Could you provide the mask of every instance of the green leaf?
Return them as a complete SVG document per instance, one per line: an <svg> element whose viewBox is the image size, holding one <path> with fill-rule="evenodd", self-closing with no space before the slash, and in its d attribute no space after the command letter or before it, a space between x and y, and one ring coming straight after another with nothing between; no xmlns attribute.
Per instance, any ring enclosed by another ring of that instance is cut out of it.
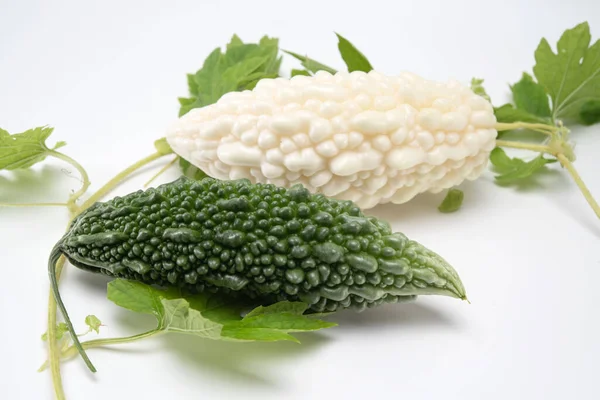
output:
<svg viewBox="0 0 600 400"><path fill-rule="evenodd" d="M517 109L525 111L536 116L549 118L551 114L549 101L549 97L544 87L534 81L532 77L527 73L523 73L521 80L510 87L513 95L513 100Z"/></svg>
<svg viewBox="0 0 600 400"><path fill-rule="evenodd" d="M162 306L161 299L168 296L167 292L152 287L139 282L121 279L117 279L109 282L107 292L107 298L119 306L138 313L151 314L157 316L162 316Z"/></svg>
<svg viewBox="0 0 600 400"><path fill-rule="evenodd" d="M159 323L159 329L169 332L190 334L209 339L219 339L223 325L212 321L202 316L201 312L190 308L188 303L184 298L174 299L165 299L161 299L162 307L162 317Z"/></svg>
<svg viewBox="0 0 600 400"><path fill-rule="evenodd" d="M136 312L155 315L157 322L157 330L194 335L207 339L237 341L267 341L284 340L299 341L289 332L302 332L318 330L335 326L337 324L320 320L303 314L309 305L303 303L286 301L265 307L261 306L253 309L242 318L242 311L251 307L251 302L242 298L205 293L183 296L175 291L163 291L135 281L117 279L108 283L108 298L117 305Z"/></svg>
<svg viewBox="0 0 600 400"><path fill-rule="evenodd" d="M307 304L300 302L281 301L272 305L264 307L260 306L256 308L250 312L245 316L246 318L255 316L262 315L277 313L289 313L298 315L302 315L307 309Z"/></svg>
<svg viewBox="0 0 600 400"><path fill-rule="evenodd" d="M65 142L58 142L52 149L47 146L45 142L52 133L54 128L46 127L37 127L21 133L11 135L6 130L0 129L0 170L4 169L8 170L25 169L30 167L37 163L42 161L56 149L65 145Z"/></svg>
<svg viewBox="0 0 600 400"><path fill-rule="evenodd" d="M183 174L189 178L196 180L200 180L208 176L204 172L183 158L179 157L179 166Z"/></svg>
<svg viewBox="0 0 600 400"><path fill-rule="evenodd" d="M240 39L238 35L234 34L231 39L229 43L227 44L227 48L228 50L235 46L240 46L244 44L242 40Z"/></svg>
<svg viewBox="0 0 600 400"><path fill-rule="evenodd" d="M476 94L484 98L489 101L491 101L490 98L484 88L483 85L484 79L472 78L471 83L471 90Z"/></svg>
<svg viewBox="0 0 600 400"><path fill-rule="evenodd" d="M181 105L179 113L178 112L179 117L180 117L186 114L191 110L195 108L199 108L203 106L201 99L193 98L186 99L184 98L180 98L178 99Z"/></svg>
<svg viewBox="0 0 600 400"><path fill-rule="evenodd" d="M307 76L311 76L310 72L306 70L292 69L291 73L291 77L293 77L298 75Z"/></svg>
<svg viewBox="0 0 600 400"><path fill-rule="evenodd" d="M501 106L493 109L498 122L506 123L517 122L544 123L550 125L549 121L543 118L539 117L524 110L516 108L510 104L506 104Z"/></svg>
<svg viewBox="0 0 600 400"><path fill-rule="evenodd" d="M61 340L64 336L69 330L69 329L66 323L62 322L56 325L56 340ZM48 334L46 331L41 337L42 341L47 341L48 339Z"/></svg>
<svg viewBox="0 0 600 400"><path fill-rule="evenodd" d="M490 160L493 165L495 170L500 174L495 177L497 183L502 184L512 183L529 177L539 171L540 171L548 164L556 162L558 160L544 158L542 153L532 160L527 162L521 159L508 157L503 149L497 147L490 153Z"/></svg>
<svg viewBox="0 0 600 400"><path fill-rule="evenodd" d="M349 72L358 71L368 72L374 69L364 54L357 49L352 43L342 36L336 32L338 39L338 49L347 67Z"/></svg>
<svg viewBox="0 0 600 400"><path fill-rule="evenodd" d="M278 77L282 58L278 56L279 48L278 39L263 36L258 43L244 43L237 35L233 35L224 52L219 48L214 49L205 60L201 69L194 74L188 74L188 85L190 94L189 98L179 98L180 107L179 116L183 116L192 109L206 106L215 103L226 93L234 91L251 90L261 79Z"/></svg>
<svg viewBox="0 0 600 400"><path fill-rule="evenodd" d="M591 36L588 23L584 22L564 32L558 41L556 54L552 49L546 39L542 39L535 52L536 63L533 70L538 82L546 89L552 100L552 115L554 119L558 118L582 122L582 107L587 102L600 100L600 39L590 46Z"/></svg>
<svg viewBox="0 0 600 400"><path fill-rule="evenodd" d="M100 320L94 315L87 315L85 319L85 323L89 328L91 330L97 332L95 333L99 333L99 328L102 324Z"/></svg>
<svg viewBox="0 0 600 400"><path fill-rule="evenodd" d="M239 82L239 90L252 90L260 80L267 79L271 79L279 77L279 74L277 73L266 74L262 72L258 72L253 74L249 75Z"/></svg>
<svg viewBox="0 0 600 400"><path fill-rule="evenodd" d="M299 343L298 339L283 331L274 329L247 328L236 326L224 326L221 335L226 338L243 341L259 341L263 342L278 341L291 341Z"/></svg>
<svg viewBox="0 0 600 400"><path fill-rule="evenodd" d="M593 100L586 102L582 105L580 113L580 120L583 125L592 125L596 123L600 122L600 100Z"/></svg>
<svg viewBox="0 0 600 400"><path fill-rule="evenodd" d="M189 93L195 96L198 96L198 85L196 81L195 74L187 74L187 78Z"/></svg>
<svg viewBox="0 0 600 400"><path fill-rule="evenodd" d="M496 171L500 173L504 173L509 172L515 169L515 167L522 165L525 162L522 160L517 158L513 159L510 158L502 148L496 147L491 151L490 156L490 160L494 167Z"/></svg>
<svg viewBox="0 0 600 400"><path fill-rule="evenodd" d="M449 213L457 211L461 206L464 198L464 194L460 189L451 188L447 193L443 201L438 207L438 211L445 213Z"/></svg>
<svg viewBox="0 0 600 400"><path fill-rule="evenodd" d="M242 60L228 68L224 71L221 78L224 85L220 91L224 93L235 90L242 83L256 78L256 71L270 59L266 56L262 57L254 57ZM260 76L265 74L260 72Z"/></svg>
<svg viewBox="0 0 600 400"><path fill-rule="evenodd" d="M321 63L311 59L306 56L301 55L290 51L283 50L284 52L301 61L301 65L307 70L313 73L315 73L321 70L334 74L338 71Z"/></svg>
<svg viewBox="0 0 600 400"><path fill-rule="evenodd" d="M316 319L307 318L307 316L283 312L277 312L250 316L248 315L238 322L226 324L220 334L224 337L241 340L269 341L284 340L299 342L295 337L289 335L289 332L301 332L319 330L335 326L336 324Z"/></svg>

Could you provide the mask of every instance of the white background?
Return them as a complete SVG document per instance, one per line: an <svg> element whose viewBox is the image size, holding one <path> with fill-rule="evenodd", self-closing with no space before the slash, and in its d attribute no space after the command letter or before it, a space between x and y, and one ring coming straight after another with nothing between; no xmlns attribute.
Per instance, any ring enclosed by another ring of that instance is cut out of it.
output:
<svg viewBox="0 0 600 400"><path fill-rule="evenodd" d="M93 377L78 358L62 367L67 399L286 399L381 398L486 400L507 399L599 399L597 370L600 353L600 290L600 224L567 174L556 165L529 185L509 188L496 187L489 171L475 182L462 185L466 196L461 212L444 216L435 209L443 195L423 195L407 205L378 207L370 212L389 219L397 229L440 253L457 268L473 304L440 297L421 298L415 304L386 306L363 313L344 312L332 318L340 327L313 334L299 335L303 343L228 344L175 335L108 350L90 350L90 355L99 371ZM594 0L416 1L147 1L0 1L0 126L12 132L47 124L56 128L51 141L67 140L64 152L79 160L90 172L93 190L134 161L153 152L152 143L178 115L177 97L187 95L186 73L196 71L211 50L226 43L234 32L249 42L267 34L281 38L281 47L309 55L339 69L344 67L337 53L335 30L363 49L377 69L390 75L405 69L438 80L483 77L496 105L507 99L508 86L534 65L533 53L542 36L554 44L563 30L587 19L596 40L600 34L600 2ZM0 383L2 399L52 399L50 374L35 372L47 354L40 336L44 331L48 290L47 255L67 223L66 209L0 209L0 240L3 255L0 267ZM75 323L82 328L84 315L97 314L105 324L101 337L135 334L152 327L154 318L123 311L104 298L107 279L68 267L61 291ZM70 190L80 187L76 171L59 161L47 161L32 171L0 174L0 202L64 201ZM600 197L599 162L600 128L574 129L578 158L576 165L593 193ZM137 190L164 160L144 170L113 194ZM159 179L164 183L176 177L175 170ZM284 69L297 65L287 58Z"/></svg>

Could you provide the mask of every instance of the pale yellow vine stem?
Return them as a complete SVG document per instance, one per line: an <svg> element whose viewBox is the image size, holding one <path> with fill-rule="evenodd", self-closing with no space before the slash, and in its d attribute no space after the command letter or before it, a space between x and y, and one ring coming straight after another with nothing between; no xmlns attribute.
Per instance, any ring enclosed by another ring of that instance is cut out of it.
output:
<svg viewBox="0 0 600 400"><path fill-rule="evenodd" d="M552 154L552 150L549 146L541 145L537 145L528 143L524 143L502 140L497 140L496 143L497 146L504 147L519 149L527 150Z"/></svg>
<svg viewBox="0 0 600 400"><path fill-rule="evenodd" d="M76 202L87 190L90 184L89 176L86 171L77 161L66 155L62 153L55 151L50 151L50 155L54 157L62 160L70 164L76 168L80 174L83 182L81 188L77 191L72 194L67 202L67 206L71 214L74 215L77 211L77 206Z"/></svg>
<svg viewBox="0 0 600 400"><path fill-rule="evenodd" d="M176 163L179 158L178 156L168 163L162 168L144 184L145 188L149 186L152 182L165 172L172 166Z"/></svg>
<svg viewBox="0 0 600 400"><path fill-rule="evenodd" d="M164 153L157 152L140 160L129 166L129 167L122 171L109 181L85 201L80 208L79 212L83 211L107 194L126 178L128 176L139 169L165 155Z"/></svg>
<svg viewBox="0 0 600 400"><path fill-rule="evenodd" d="M86 350L91 348L102 347L109 345L122 344L134 342L166 332L164 330L157 328L146 332L132 336L116 338L96 339L82 342L82 347ZM61 359L67 360L78 355L78 349L73 345L64 350L61 354ZM49 363L47 360L39 369L38 371L43 371L48 367Z"/></svg>
<svg viewBox="0 0 600 400"><path fill-rule="evenodd" d="M599 219L600 219L600 206L594 198L589 190L574 167L570 160L562 154L555 155L563 167L567 169L570 174Z"/></svg>
<svg viewBox="0 0 600 400"><path fill-rule="evenodd" d="M528 129L543 133L547 135L550 135L555 132L559 129L551 125L536 123L515 122L513 123L497 123L494 128L498 131L503 131L517 129Z"/></svg>

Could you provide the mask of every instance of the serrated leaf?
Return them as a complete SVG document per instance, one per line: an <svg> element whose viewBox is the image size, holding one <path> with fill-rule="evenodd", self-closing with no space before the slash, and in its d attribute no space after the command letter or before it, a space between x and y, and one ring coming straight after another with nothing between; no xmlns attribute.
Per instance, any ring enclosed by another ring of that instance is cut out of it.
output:
<svg viewBox="0 0 600 400"><path fill-rule="evenodd" d="M600 100L600 39L590 46L591 36L588 23L583 22L568 30L563 33L557 43L557 50L555 54L546 38L542 39L535 52L536 63L533 70L538 82L546 89L552 100L552 115L554 119L559 118L581 122L581 109L585 103L594 100Z"/></svg>
<svg viewBox="0 0 600 400"><path fill-rule="evenodd" d="M541 154L528 162L518 158L511 158L507 156L503 149L496 147L498 148L493 149L490 155L490 160L494 167L499 174L495 176L496 182L502 184L512 183L529 177L542 169L548 164L558 161L554 159L547 159Z"/></svg>
<svg viewBox="0 0 600 400"><path fill-rule="evenodd" d="M300 61L302 66L307 70L313 73L320 71L325 71L334 74L337 72L336 70L323 64L312 59L307 56L303 56L297 53L291 52L292 51L282 50L286 53L290 55Z"/></svg>
<svg viewBox="0 0 600 400"><path fill-rule="evenodd" d="M102 324L100 320L94 315L87 315L85 319L85 323L89 328L91 330L97 332L95 333L99 333L99 328Z"/></svg>
<svg viewBox="0 0 600 400"><path fill-rule="evenodd" d="M227 45L227 48L228 50L235 46L240 46L244 44L237 34L234 34Z"/></svg>
<svg viewBox="0 0 600 400"><path fill-rule="evenodd" d="M451 188L447 193L441 204L437 207L439 211L445 213L449 213L457 211L461 206L464 198L464 194L460 189Z"/></svg>
<svg viewBox="0 0 600 400"><path fill-rule="evenodd" d="M513 95L513 100L517 109L526 111L528 113L543 118L547 118L551 117L550 102L549 96L543 86L535 82L529 74L523 73L521 80L510 87Z"/></svg>
<svg viewBox="0 0 600 400"><path fill-rule="evenodd" d="M183 116L192 109L206 106L215 103L226 93L234 91L251 90L261 79L278 77L282 58L278 56L278 39L263 36L258 43L244 43L237 35L233 35L224 52L219 48L214 49L205 60L201 69L194 74L190 74L193 78L193 83L188 82L191 97L187 98L179 98L180 107L179 116Z"/></svg>
<svg viewBox="0 0 600 400"><path fill-rule="evenodd" d="M188 161L181 157L179 157L179 165L180 169L185 176L192 179L196 180L200 180L208 176L204 172L192 164Z"/></svg>
<svg viewBox="0 0 600 400"><path fill-rule="evenodd" d="M476 94L484 98L488 101L491 101L489 96L483 86L484 79L472 78L471 83L471 90Z"/></svg>
<svg viewBox="0 0 600 400"><path fill-rule="evenodd" d="M522 165L525 162L522 160L517 158L511 159L502 148L496 147L491 151L490 156L490 161L493 165L496 171L500 173L504 173L509 172L515 169L515 167Z"/></svg>
<svg viewBox="0 0 600 400"><path fill-rule="evenodd" d="M590 100L592 101L585 102L582 106L580 112L580 120L583 125L592 125L596 123L600 122L600 100Z"/></svg>
<svg viewBox="0 0 600 400"><path fill-rule="evenodd" d="M26 169L45 159L54 150L67 144L62 141L57 143L54 148L51 149L46 145L46 141L53 131L52 127L37 127L21 133L11 135L6 130L0 129L0 170L4 169L7 170Z"/></svg>
<svg viewBox="0 0 600 400"><path fill-rule="evenodd" d="M318 330L336 326L336 324L309 317L302 314L308 305L297 302L284 302L253 309L242 318L242 311L252 305L249 301L236 297L205 293L183 296L175 290L165 291L134 281L116 279L108 284L108 298L117 305L136 312L155 315L157 322L157 329L162 331L189 334L213 340L246 341L264 341L287 340L298 341L288 333Z"/></svg>
<svg viewBox="0 0 600 400"><path fill-rule="evenodd" d="M261 38L259 42L259 46L263 48L269 47L269 46L278 48L279 46L279 39L275 38L272 38L265 35Z"/></svg>
<svg viewBox="0 0 600 400"><path fill-rule="evenodd" d="M348 69L348 73L349 72L357 71L368 72L374 69L364 54L357 49L351 42L339 34L335 33L338 39L338 50Z"/></svg>

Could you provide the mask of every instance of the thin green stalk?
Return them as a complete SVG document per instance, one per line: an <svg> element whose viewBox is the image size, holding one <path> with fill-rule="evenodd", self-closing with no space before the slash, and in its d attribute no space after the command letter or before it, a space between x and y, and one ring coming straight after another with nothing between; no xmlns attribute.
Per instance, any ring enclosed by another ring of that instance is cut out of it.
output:
<svg viewBox="0 0 600 400"><path fill-rule="evenodd" d="M529 150L533 151L546 153L554 155L553 149L548 146L517 142L502 140L497 140L496 143L497 146L504 147L519 149Z"/></svg>
<svg viewBox="0 0 600 400"><path fill-rule="evenodd" d="M565 155L561 154L555 155L563 167L567 169L570 174L597 216L600 220L600 207L583 181L571 162Z"/></svg>
<svg viewBox="0 0 600 400"><path fill-rule="evenodd" d="M81 343L83 348L87 350L91 348L101 347L110 345L130 343L154 336L165 332L162 330L158 328L136 335L118 338L97 339L86 341ZM72 358L78 354L77 348L73 345L70 346L61 353L61 359L68 359ZM38 371L44 371L48 366L49 362L47 360L40 368Z"/></svg>
<svg viewBox="0 0 600 400"><path fill-rule="evenodd" d="M51 155L68 163L75 167L79 172L81 176L83 182L81 188L70 196L67 205L72 215L74 215L77 211L77 207L76 203L79 198L86 192L90 184L89 176L86 171L77 161L70 157L62 153L55 151L50 151L50 155Z"/></svg>
<svg viewBox="0 0 600 400"><path fill-rule="evenodd" d="M33 207L64 206L68 206L68 203L24 203L20 204L14 203L0 203L0 207Z"/></svg>
<svg viewBox="0 0 600 400"><path fill-rule="evenodd" d="M551 125L542 124L536 123L514 122L515 123L496 123L495 127L497 131L503 131L517 129L528 129L543 133L547 135L550 135L555 132L559 129Z"/></svg>
<svg viewBox="0 0 600 400"><path fill-rule="evenodd" d="M129 175L146 165L160 158L167 154L157 152L138 161L122 171L109 181L85 201L80 208L79 212L83 211L96 202L113 189Z"/></svg>
<svg viewBox="0 0 600 400"><path fill-rule="evenodd" d="M48 308L48 332L49 360L53 385L56 397L56 400L65 400L65 395L62 383L60 368L60 352L57 345L56 331L57 319L57 305L52 290L49 295ZM65 257L62 255L56 264L56 278L58 281L65 263Z"/></svg>
<svg viewBox="0 0 600 400"><path fill-rule="evenodd" d="M174 165L179 158L177 155L173 160L168 163L162 168L144 184L144 187L148 187L152 182L165 172L173 165Z"/></svg>

